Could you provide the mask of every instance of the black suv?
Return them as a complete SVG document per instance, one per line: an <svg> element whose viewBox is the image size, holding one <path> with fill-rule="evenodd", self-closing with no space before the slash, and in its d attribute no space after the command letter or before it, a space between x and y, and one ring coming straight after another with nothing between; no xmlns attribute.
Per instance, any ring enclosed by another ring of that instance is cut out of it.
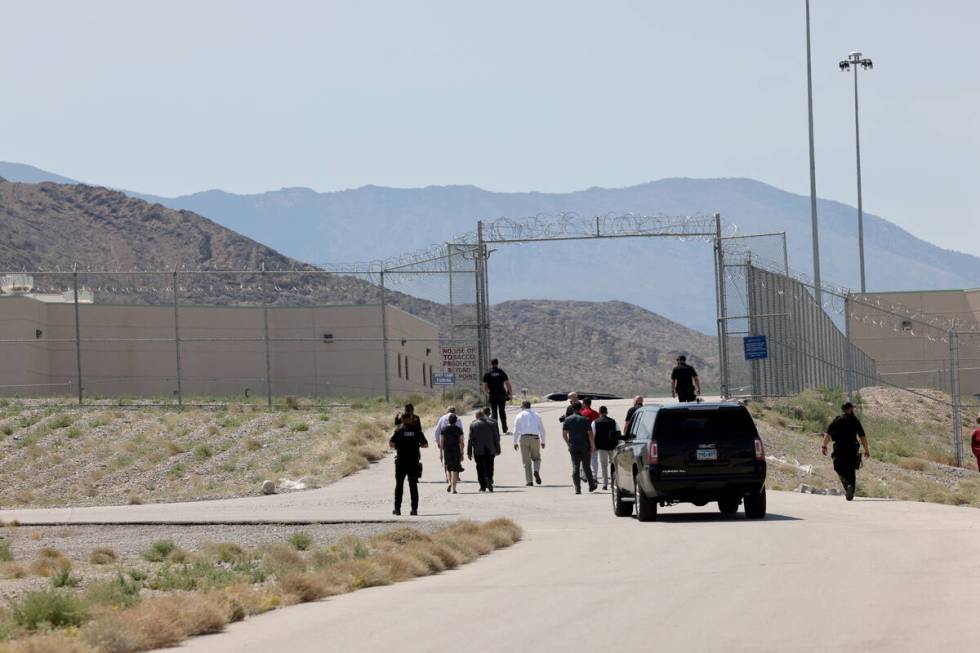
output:
<svg viewBox="0 0 980 653"><path fill-rule="evenodd" d="M740 503L744 501L746 518L759 519L766 515L766 496L765 489L766 467L764 449L753 420L745 406L734 402L688 403L663 406L644 406L637 411L623 442L614 451L612 464L612 498L614 513L622 517L630 516L635 508L638 521L656 520L657 508L685 501L700 506L716 500L722 514L736 513Z"/></svg>

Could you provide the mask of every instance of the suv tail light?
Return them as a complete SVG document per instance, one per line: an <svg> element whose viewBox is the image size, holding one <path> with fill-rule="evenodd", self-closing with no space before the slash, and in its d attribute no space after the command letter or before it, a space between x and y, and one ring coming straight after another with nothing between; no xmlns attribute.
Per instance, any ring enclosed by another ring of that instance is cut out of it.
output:
<svg viewBox="0 0 980 653"><path fill-rule="evenodd" d="M763 444L760 438L756 436L754 443L755 459L758 461L763 461L765 457Z"/></svg>
<svg viewBox="0 0 980 653"><path fill-rule="evenodd" d="M648 465L655 465L659 464L659 457L658 444L656 440L651 440L647 450L646 457L646 461Z"/></svg>

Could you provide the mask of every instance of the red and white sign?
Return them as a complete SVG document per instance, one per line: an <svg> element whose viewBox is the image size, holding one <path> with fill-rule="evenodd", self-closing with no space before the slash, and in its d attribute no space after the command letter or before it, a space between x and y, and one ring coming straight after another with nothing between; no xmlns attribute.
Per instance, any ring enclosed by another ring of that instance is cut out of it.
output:
<svg viewBox="0 0 980 653"><path fill-rule="evenodd" d="M442 358L442 367L444 371L455 373L458 383L472 383L478 381L477 345L464 345L462 346L441 346Z"/></svg>

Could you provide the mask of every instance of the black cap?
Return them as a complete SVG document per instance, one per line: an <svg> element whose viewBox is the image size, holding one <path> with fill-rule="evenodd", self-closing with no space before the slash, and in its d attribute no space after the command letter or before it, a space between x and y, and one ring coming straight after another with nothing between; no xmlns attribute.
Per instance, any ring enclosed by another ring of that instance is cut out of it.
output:
<svg viewBox="0 0 980 653"><path fill-rule="evenodd" d="M849 401L843 404L841 408L843 412L844 411L854 408L854 405Z"/></svg>

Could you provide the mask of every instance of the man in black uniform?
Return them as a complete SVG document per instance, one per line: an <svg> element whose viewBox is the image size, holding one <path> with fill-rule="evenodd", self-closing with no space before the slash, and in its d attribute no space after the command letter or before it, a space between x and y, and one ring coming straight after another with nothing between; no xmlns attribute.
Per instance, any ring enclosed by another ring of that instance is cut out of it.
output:
<svg viewBox="0 0 980 653"><path fill-rule="evenodd" d="M413 412L410 404L406 408L406 414L396 421L399 425L389 442L389 447L396 450L395 467L396 484L394 498L394 515L400 515L404 482L407 476L409 484L411 503L411 515L417 515L419 501L418 484L421 468L421 460L420 449L428 447L428 443L418 419Z"/></svg>
<svg viewBox="0 0 980 653"><path fill-rule="evenodd" d="M693 367L687 364L685 355L679 355L676 360L677 364L673 369L671 376L672 386L672 397L676 397L679 402L693 402L701 393L700 381L696 371Z"/></svg>
<svg viewBox="0 0 980 653"><path fill-rule="evenodd" d="M821 449L823 455L827 455L828 445L832 439L834 446L832 455L834 467L844 487L846 500L851 501L854 495L856 483L856 471L860 466L861 456L859 452L858 439L863 447L865 458L870 458L869 446L861 423L854 413L854 405L850 402L846 402L842 407L842 414L833 420L825 432Z"/></svg>
<svg viewBox="0 0 980 653"><path fill-rule="evenodd" d="M498 359L494 358L491 362L491 369L483 376L483 385L484 391L487 395L492 414L494 420L500 423L504 433L509 433L505 410L507 401L511 399L512 393L512 386L508 376L503 370L498 367Z"/></svg>

